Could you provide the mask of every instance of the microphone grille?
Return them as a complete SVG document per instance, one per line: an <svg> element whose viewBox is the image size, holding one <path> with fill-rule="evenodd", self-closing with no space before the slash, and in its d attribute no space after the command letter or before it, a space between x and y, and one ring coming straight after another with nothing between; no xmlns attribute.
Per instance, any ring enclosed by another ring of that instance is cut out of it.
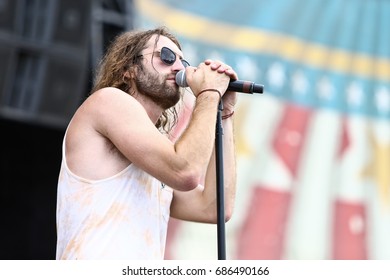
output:
<svg viewBox="0 0 390 280"><path fill-rule="evenodd" d="M176 75L175 80L178 86L183 87L188 87L188 85L186 81L185 70L180 70Z"/></svg>

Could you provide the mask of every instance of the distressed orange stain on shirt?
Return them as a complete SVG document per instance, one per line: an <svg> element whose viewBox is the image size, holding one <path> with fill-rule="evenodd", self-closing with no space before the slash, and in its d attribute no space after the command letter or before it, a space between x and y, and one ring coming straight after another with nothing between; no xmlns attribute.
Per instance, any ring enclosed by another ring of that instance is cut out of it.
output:
<svg viewBox="0 0 390 280"><path fill-rule="evenodd" d="M160 182L132 164L123 171L108 179L92 182L76 176L67 168L66 164L62 164L58 184L57 211L57 259L163 259L164 254L170 205L172 198L172 191L169 187L161 188ZM66 160L63 150L63 161Z"/></svg>

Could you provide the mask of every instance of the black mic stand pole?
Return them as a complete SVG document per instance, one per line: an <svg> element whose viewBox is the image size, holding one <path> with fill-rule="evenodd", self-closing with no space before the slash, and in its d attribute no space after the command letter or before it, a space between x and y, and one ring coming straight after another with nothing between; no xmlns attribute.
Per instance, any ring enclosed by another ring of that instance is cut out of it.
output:
<svg viewBox="0 0 390 280"><path fill-rule="evenodd" d="M218 108L216 126L215 148L216 156L216 165L217 203L217 230L218 252L218 260L226 260L225 231L225 223L224 190L224 184L223 161L223 148L222 137L223 133L222 120L222 116L223 104L221 99L219 103Z"/></svg>

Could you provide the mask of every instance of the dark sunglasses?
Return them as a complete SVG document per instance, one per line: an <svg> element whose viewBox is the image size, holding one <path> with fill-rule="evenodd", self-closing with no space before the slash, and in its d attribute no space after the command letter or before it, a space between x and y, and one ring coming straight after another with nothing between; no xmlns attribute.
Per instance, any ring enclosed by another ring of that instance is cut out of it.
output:
<svg viewBox="0 0 390 280"><path fill-rule="evenodd" d="M172 65L175 63L177 57L176 53L167 47L162 47L161 51L152 52L155 53L159 53L159 54L161 61L167 65L171 66ZM182 59L180 59L184 67L190 66L190 65L186 60ZM148 54L139 55L141 56L151 54L153 53L146 53Z"/></svg>

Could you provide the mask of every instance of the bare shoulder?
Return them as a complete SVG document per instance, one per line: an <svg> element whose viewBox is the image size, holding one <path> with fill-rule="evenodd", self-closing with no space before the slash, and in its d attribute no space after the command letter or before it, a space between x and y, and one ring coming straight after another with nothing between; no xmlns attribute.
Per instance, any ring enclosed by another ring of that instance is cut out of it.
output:
<svg viewBox="0 0 390 280"><path fill-rule="evenodd" d="M149 121L146 111L138 101L130 95L116 88L108 87L109 88L104 88L97 91L87 98L80 108L79 112L83 120L88 122L95 130L107 136L108 131L114 129L118 129L122 126L125 126L137 119L139 121Z"/></svg>
<svg viewBox="0 0 390 280"><path fill-rule="evenodd" d="M107 105L114 104L118 101L122 101L127 100L127 102L131 102L136 100L132 97L132 96L125 92L117 88L111 87L107 87L99 90L90 95L87 100L88 102L100 102L98 103L96 104L100 105L104 105L100 103L102 101L103 101L107 103Z"/></svg>
<svg viewBox="0 0 390 280"><path fill-rule="evenodd" d="M84 103L85 109L89 110L97 115L100 114L104 114L112 112L111 109L119 109L130 106L139 107L140 110L143 107L132 96L125 92L116 88L108 87L99 90L92 94L88 98ZM116 112L120 113L121 111Z"/></svg>
<svg viewBox="0 0 390 280"><path fill-rule="evenodd" d="M116 88L104 88L90 95L83 103L76 112L68 128L66 140L66 152L68 164L72 171L83 177L93 179L101 179L114 175L132 162L129 155L125 156L119 146L127 146L128 144L119 142L131 138L125 135L133 134L137 128L136 125L149 121L146 113L142 106L132 97L126 93ZM131 139L135 139L135 135L133 135ZM133 121L138 118L138 122Z"/></svg>

